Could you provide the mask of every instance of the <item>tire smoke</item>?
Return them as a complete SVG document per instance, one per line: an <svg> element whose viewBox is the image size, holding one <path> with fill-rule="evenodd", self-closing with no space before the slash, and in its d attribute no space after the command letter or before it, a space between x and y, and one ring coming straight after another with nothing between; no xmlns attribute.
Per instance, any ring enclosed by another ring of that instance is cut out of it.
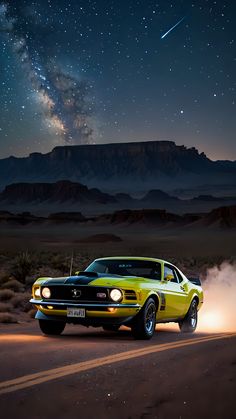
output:
<svg viewBox="0 0 236 419"><path fill-rule="evenodd" d="M204 297L204 303L199 313L199 318L197 330L199 332L236 332L236 265L224 262L218 267L216 266L208 270L206 279L203 283Z"/></svg>

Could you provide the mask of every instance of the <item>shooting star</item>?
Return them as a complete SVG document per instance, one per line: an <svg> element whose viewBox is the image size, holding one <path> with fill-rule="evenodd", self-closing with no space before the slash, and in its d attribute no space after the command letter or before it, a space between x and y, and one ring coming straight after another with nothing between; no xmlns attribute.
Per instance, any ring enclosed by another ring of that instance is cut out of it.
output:
<svg viewBox="0 0 236 419"><path fill-rule="evenodd" d="M172 27L164 34L161 36L161 39L163 39L175 28L185 19L185 16L181 19Z"/></svg>

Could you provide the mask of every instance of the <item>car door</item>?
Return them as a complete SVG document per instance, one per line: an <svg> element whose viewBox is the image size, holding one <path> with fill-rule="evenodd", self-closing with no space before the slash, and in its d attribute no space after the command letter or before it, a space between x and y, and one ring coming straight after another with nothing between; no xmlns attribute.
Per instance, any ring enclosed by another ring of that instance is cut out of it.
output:
<svg viewBox="0 0 236 419"><path fill-rule="evenodd" d="M168 264L164 264L164 283L165 305L166 305L165 310L165 319L172 319L180 317L186 312L187 303L188 299L188 291L186 287L182 285L183 279L178 271L172 265ZM171 277L173 278L171 280L167 280L167 277Z"/></svg>

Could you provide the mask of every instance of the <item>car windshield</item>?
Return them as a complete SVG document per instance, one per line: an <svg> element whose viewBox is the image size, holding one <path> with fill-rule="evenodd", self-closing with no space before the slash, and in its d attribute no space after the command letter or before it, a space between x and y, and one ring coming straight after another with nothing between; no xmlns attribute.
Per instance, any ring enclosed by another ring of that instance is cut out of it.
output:
<svg viewBox="0 0 236 419"><path fill-rule="evenodd" d="M109 259L105 260L98 260L93 262L86 270L88 272L92 272L110 274L122 276L134 276L148 278L157 280L161 280L161 264L157 262L145 260L135 260Z"/></svg>

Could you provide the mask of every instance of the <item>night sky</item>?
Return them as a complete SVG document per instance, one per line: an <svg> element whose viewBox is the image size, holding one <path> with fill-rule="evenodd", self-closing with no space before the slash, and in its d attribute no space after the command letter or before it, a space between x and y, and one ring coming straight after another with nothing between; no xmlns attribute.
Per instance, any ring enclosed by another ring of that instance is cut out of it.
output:
<svg viewBox="0 0 236 419"><path fill-rule="evenodd" d="M110 0L63 0L16 0L0 1L0 157L11 155L22 156L35 151L48 152L56 145L156 140L172 140L179 144L196 147L213 159L236 159L236 108L235 104L236 72L236 1L192 1Z"/></svg>

